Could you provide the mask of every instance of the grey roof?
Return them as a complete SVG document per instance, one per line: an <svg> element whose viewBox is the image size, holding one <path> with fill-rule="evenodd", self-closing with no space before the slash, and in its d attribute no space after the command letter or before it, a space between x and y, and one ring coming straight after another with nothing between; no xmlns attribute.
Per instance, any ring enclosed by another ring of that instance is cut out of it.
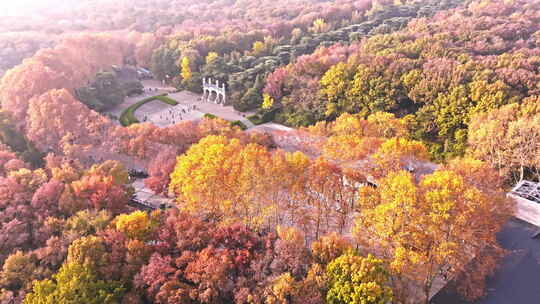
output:
<svg viewBox="0 0 540 304"><path fill-rule="evenodd" d="M512 190L511 193L515 195L517 195L523 198L531 201L540 204L540 183L537 183L525 180L521 180Z"/></svg>
<svg viewBox="0 0 540 304"><path fill-rule="evenodd" d="M502 247L510 251L509 255L505 257L495 275L487 281L487 296L475 302L468 302L464 300L456 293L452 283L450 283L431 299L431 304L458 304L462 303L491 304L531 304L540 303L540 236L533 238L532 236L538 233L540 228L526 222L514 218L509 221L498 235L498 240Z"/></svg>

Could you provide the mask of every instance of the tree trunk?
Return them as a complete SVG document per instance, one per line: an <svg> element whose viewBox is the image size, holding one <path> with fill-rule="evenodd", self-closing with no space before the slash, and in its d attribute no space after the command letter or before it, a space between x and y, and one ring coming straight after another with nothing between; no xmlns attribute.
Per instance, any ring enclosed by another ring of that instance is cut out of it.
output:
<svg viewBox="0 0 540 304"><path fill-rule="evenodd" d="M429 304L430 300L429 294L430 292L432 283L430 282L426 284L425 283L424 290L425 300L425 304Z"/></svg>

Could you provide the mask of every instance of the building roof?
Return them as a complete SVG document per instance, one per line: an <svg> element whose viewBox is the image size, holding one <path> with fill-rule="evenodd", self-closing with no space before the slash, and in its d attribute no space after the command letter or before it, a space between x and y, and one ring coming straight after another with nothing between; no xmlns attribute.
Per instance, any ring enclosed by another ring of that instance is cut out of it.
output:
<svg viewBox="0 0 540 304"><path fill-rule="evenodd" d="M540 205L540 183L537 183L525 180L521 180L511 191L511 194L513 194L528 200L532 202L539 203Z"/></svg>
<svg viewBox="0 0 540 304"><path fill-rule="evenodd" d="M487 281L487 296L475 302L469 302L462 299L455 290L455 285L451 282L430 300L432 304L465 304L469 303L484 304L525 304L540 303L540 237L538 234L540 228L519 219L513 217L504 227L497 237L502 247L510 251L509 255L504 258L494 276Z"/></svg>

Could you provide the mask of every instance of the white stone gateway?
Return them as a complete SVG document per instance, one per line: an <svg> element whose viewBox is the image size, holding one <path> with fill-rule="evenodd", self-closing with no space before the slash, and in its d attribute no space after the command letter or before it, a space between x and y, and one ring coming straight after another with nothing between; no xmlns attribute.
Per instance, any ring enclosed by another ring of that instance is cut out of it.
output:
<svg viewBox="0 0 540 304"><path fill-rule="evenodd" d="M202 102L209 102L217 104L221 104L223 106L227 105L225 82L220 86L219 82L217 79L214 84L212 78L207 79L203 78L202 83L203 81L203 91Z"/></svg>

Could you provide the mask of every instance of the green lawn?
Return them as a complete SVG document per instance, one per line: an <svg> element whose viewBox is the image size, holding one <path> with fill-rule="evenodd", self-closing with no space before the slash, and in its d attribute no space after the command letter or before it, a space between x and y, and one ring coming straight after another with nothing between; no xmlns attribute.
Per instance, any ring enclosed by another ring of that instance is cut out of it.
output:
<svg viewBox="0 0 540 304"><path fill-rule="evenodd" d="M279 109L277 108L273 108L275 109L267 110L259 110L259 112L253 115L247 117L247 119L255 125L258 125L270 122L274 120L275 116Z"/></svg>
<svg viewBox="0 0 540 304"><path fill-rule="evenodd" d="M148 97L132 105L124 110L121 115L119 120L122 125L126 127L132 124L139 123L137 119L134 114L137 109L146 103L150 102L154 100L159 100L170 105L174 106L178 104L175 100L171 98L164 95L158 95L156 96Z"/></svg>
<svg viewBox="0 0 540 304"><path fill-rule="evenodd" d="M232 126L236 126L243 130L247 130L247 126L242 122L239 120L235 120L237 121L229 121L231 125ZM222 118L210 113L206 113L205 115L204 113L204 117L208 119L214 119L219 118L224 120L226 120Z"/></svg>

